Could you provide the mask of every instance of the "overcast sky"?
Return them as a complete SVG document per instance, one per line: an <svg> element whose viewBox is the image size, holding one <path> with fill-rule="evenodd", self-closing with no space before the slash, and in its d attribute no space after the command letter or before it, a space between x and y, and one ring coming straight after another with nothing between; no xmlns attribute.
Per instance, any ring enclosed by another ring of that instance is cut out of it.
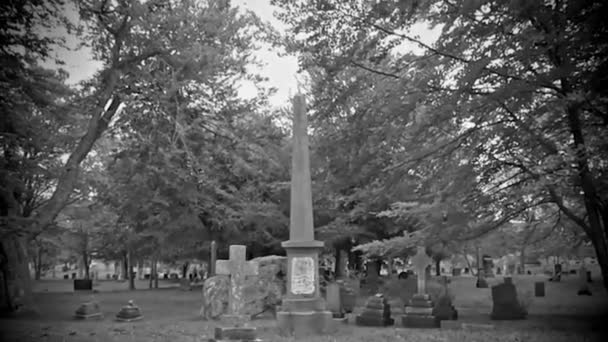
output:
<svg viewBox="0 0 608 342"><path fill-rule="evenodd" d="M257 52L256 56L266 64L259 72L269 79L269 86L277 88L277 93L270 98L271 106L282 107L288 104L289 96L295 93L297 89L297 58L293 56L279 56L276 50L264 48ZM57 56L65 62L63 68L67 70L69 74L68 83L74 84L91 77L101 67L101 63L93 60L89 47L85 47L72 51L59 51ZM232 0L233 5L251 10L257 14L262 20L270 22L277 30L284 31L286 26L272 15L276 8L270 4L270 0ZM412 30L421 37L426 43L432 43L437 37L439 30L430 31L425 25L419 25ZM239 94L244 97L250 97L255 96L257 92L252 84L240 84ZM78 43L74 37L68 37L68 44L75 47ZM405 43L404 48L410 50L417 50L417 47ZM65 32L57 32L56 34L65 36ZM48 61L45 66L53 66ZM75 10L71 15L77 16Z"/></svg>

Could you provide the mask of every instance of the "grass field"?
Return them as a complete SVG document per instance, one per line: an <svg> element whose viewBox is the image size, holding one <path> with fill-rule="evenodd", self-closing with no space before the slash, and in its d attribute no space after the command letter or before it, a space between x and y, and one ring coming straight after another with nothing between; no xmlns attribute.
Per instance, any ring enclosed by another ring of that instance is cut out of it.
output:
<svg viewBox="0 0 608 342"><path fill-rule="evenodd" d="M42 282L36 286L41 292L36 294L39 310L39 316L0 320L1 328L0 341L170 341L174 342L208 341L218 323L202 321L198 314L201 303L201 289L194 291L182 291L169 284L162 289L129 291L119 290L126 283L104 284L106 290L95 294L75 293L71 290L71 280L51 284L54 291L49 290L49 283ZM534 298L529 308L530 317L523 321L490 321L489 316L491 309L490 289L475 289L473 278L454 278L450 286L461 321L494 324L496 328L490 331L461 331L436 329L424 330L393 327L383 328L363 328L350 324L342 326L336 334L324 337L311 337L303 341L522 341L587 341L600 340L600 334L608 332L605 327L608 296L598 283L592 284L593 297L576 296L577 285L574 277L558 283L547 283L546 298ZM105 317L100 321L75 321L72 317L79 304L92 296L99 302ZM131 299L141 307L144 319L138 322L119 323L113 320L120 307ZM277 336L276 323L272 317L265 317L251 323L259 328L259 337L266 341L290 341L290 339ZM522 277L514 280L519 289L533 288L533 283L538 278ZM395 306L394 317L398 322L400 308ZM494 278L490 282L500 282L501 278Z"/></svg>

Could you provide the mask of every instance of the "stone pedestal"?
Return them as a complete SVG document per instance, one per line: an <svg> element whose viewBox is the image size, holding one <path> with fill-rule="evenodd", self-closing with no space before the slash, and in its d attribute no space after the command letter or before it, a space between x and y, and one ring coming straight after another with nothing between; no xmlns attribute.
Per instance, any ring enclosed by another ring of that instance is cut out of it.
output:
<svg viewBox="0 0 608 342"><path fill-rule="evenodd" d="M405 307L405 313L402 317L402 325L406 327L415 328L432 328L439 327L438 322L433 314L433 304L428 294L415 294Z"/></svg>
<svg viewBox="0 0 608 342"><path fill-rule="evenodd" d="M93 301L82 303L75 313L74 318L82 320L95 319L103 319L103 314L102 314L98 303Z"/></svg>
<svg viewBox="0 0 608 342"><path fill-rule="evenodd" d="M294 241L290 240L282 243L287 252L288 271L287 290L281 306L276 315L280 335L285 336L293 336L297 338L313 335L332 333L336 328L332 312L327 309L325 300L320 297L319 287L318 252L324 246L322 241Z"/></svg>
<svg viewBox="0 0 608 342"><path fill-rule="evenodd" d="M356 317L356 324L362 326L386 326L393 325L395 320L391 318L390 304L389 306L387 299L380 294L378 294L369 298L366 303L362 313Z"/></svg>

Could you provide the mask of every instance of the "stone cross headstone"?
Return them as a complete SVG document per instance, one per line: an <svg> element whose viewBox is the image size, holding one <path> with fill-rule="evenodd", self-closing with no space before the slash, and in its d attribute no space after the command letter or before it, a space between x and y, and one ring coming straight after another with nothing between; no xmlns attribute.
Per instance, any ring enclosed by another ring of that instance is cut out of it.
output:
<svg viewBox="0 0 608 342"><path fill-rule="evenodd" d="M417 294L422 295L426 294L426 268L432 263L432 259L427 255L423 246L417 246L417 253L411 260L415 271L417 275Z"/></svg>
<svg viewBox="0 0 608 342"><path fill-rule="evenodd" d="M229 303L227 312L229 316L244 316L244 305L245 304L243 296L246 276L250 276L257 275L258 271L258 264L255 262L250 262L246 261L246 246L242 245L231 245L229 249L229 260L217 260L216 265L216 273L219 275L226 275L230 276ZM245 319L244 317L240 319Z"/></svg>

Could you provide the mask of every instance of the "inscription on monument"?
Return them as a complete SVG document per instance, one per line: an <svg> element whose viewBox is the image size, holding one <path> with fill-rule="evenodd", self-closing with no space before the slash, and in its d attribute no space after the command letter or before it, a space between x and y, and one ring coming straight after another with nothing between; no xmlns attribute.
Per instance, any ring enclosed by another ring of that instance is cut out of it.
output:
<svg viewBox="0 0 608 342"><path fill-rule="evenodd" d="M313 294L315 290L314 265L314 261L312 257L292 257L292 267L291 290L292 294Z"/></svg>

